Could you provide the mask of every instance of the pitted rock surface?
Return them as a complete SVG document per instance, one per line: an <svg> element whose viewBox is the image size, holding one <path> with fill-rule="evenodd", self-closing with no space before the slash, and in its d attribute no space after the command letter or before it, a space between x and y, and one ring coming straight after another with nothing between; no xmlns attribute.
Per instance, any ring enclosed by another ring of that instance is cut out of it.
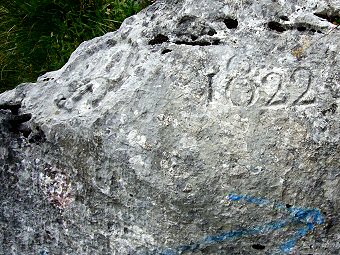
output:
<svg viewBox="0 0 340 255"><path fill-rule="evenodd" d="M180 1L158 1L142 12L126 20L119 30L81 44L62 69L42 75L35 84L23 84L0 95L0 178L2 185L0 192L0 254L169 254L339 254L340 164L340 31L339 26L340 2L336 0L260 1L184 0Z"/></svg>

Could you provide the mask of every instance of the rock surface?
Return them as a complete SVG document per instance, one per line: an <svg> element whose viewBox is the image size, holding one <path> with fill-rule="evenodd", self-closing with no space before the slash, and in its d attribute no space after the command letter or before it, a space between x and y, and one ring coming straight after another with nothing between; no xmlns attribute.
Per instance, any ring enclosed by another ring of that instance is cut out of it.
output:
<svg viewBox="0 0 340 255"><path fill-rule="evenodd" d="M339 226L340 112L340 33L336 21L340 14L340 2L336 0L259 1L205 0L159 1L137 15L126 20L118 31L81 44L64 67L57 71L45 74L34 84L24 84L0 95L0 178L2 185L0 192L0 254L120 254L324 254L339 254L340 246Z"/></svg>

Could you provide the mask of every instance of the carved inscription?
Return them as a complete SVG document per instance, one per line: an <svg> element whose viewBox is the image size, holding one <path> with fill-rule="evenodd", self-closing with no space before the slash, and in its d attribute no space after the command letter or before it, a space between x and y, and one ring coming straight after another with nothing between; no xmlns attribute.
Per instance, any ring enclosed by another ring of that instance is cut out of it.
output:
<svg viewBox="0 0 340 255"><path fill-rule="evenodd" d="M230 83L230 99L233 105L238 106L248 106L252 103L254 96L254 87L246 80L248 79L235 79L237 80L232 80Z"/></svg>
<svg viewBox="0 0 340 255"><path fill-rule="evenodd" d="M291 106L308 105L314 103L315 97L311 88L312 86L312 73L310 69L303 67L299 67L293 71L289 76L278 72L270 72L266 74L255 83L250 77L249 73L253 73L249 70L240 69L244 73L243 78L239 75L227 82L226 89L226 94L227 102L234 106L243 107L251 106L253 105L265 107L280 106Z"/></svg>
<svg viewBox="0 0 340 255"><path fill-rule="evenodd" d="M237 59L234 55L230 60L227 66L228 69L231 69L231 73L234 74L235 78L229 79L226 90L226 94L230 103L235 106L245 107L249 106L253 103L254 99L255 91L255 85L252 81L250 73L251 71L251 67L247 59L239 63L236 63Z"/></svg>
<svg viewBox="0 0 340 255"><path fill-rule="evenodd" d="M264 98L266 107L267 106L283 104L285 103L287 98L286 97L282 89L282 78L280 74L273 72L272 72L263 77L262 80L262 88L265 99Z"/></svg>
<svg viewBox="0 0 340 255"><path fill-rule="evenodd" d="M305 68L299 68L295 70L294 71L291 77L291 86L294 86L294 90L292 87L292 91L298 92L294 95L292 95L292 99L293 99L292 105L300 105L309 104L313 103L315 99L313 95L308 95L308 94L310 90L312 78L312 74L310 70Z"/></svg>
<svg viewBox="0 0 340 255"><path fill-rule="evenodd" d="M108 79L103 77L98 77L91 80L90 79L86 79L82 81L70 83L69 88L67 95L62 94L58 95L54 101L56 105L59 109L66 110L70 112L76 109L86 111L96 107L103 101L107 94L109 92L113 90L113 87L118 88L118 86L115 87L117 81Z"/></svg>

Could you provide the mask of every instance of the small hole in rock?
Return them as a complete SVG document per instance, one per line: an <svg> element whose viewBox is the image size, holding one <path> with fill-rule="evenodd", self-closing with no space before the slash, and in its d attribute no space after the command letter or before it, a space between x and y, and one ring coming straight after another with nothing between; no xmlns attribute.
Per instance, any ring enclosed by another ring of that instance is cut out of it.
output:
<svg viewBox="0 0 340 255"><path fill-rule="evenodd" d="M281 33L285 31L286 31L286 30L283 25L278 22L273 21L269 21L271 22L267 22L269 23L267 24L269 29L274 30Z"/></svg>
<svg viewBox="0 0 340 255"><path fill-rule="evenodd" d="M46 137L43 131L38 127L36 127L36 131L31 134L30 135L29 139L29 143L33 143L38 144L42 143L46 141Z"/></svg>
<svg viewBox="0 0 340 255"><path fill-rule="evenodd" d="M123 228L124 233L127 233L128 232L128 228L126 227Z"/></svg>
<svg viewBox="0 0 340 255"><path fill-rule="evenodd" d="M194 41L198 39L198 36L192 35L191 36L191 40Z"/></svg>
<svg viewBox="0 0 340 255"><path fill-rule="evenodd" d="M153 39L149 41L149 45L152 45L161 44L165 42L168 42L169 40L170 39L166 36L162 34L157 34L159 35L156 35Z"/></svg>
<svg viewBox="0 0 340 255"><path fill-rule="evenodd" d="M112 39L108 39L106 42L107 45L112 47L116 45L117 43L118 42Z"/></svg>
<svg viewBox="0 0 340 255"><path fill-rule="evenodd" d="M21 129L21 131L24 137L27 138L28 138L32 131L30 128L26 127L25 127Z"/></svg>
<svg viewBox="0 0 340 255"><path fill-rule="evenodd" d="M314 13L314 15L319 17L323 19L328 19L328 15L324 13Z"/></svg>
<svg viewBox="0 0 340 255"><path fill-rule="evenodd" d="M219 45L220 43L220 39L216 39L212 41L197 41L193 42L189 41L175 41L174 43L178 45L182 45L199 46L204 46Z"/></svg>
<svg viewBox="0 0 340 255"><path fill-rule="evenodd" d="M225 20L224 18L224 22L228 29L233 29L237 28L238 25L238 21L235 19L230 18L226 18Z"/></svg>
<svg viewBox="0 0 340 255"><path fill-rule="evenodd" d="M299 26L298 28L297 26L297 30L301 32L304 31L308 30L307 29L307 28L303 26Z"/></svg>
<svg viewBox="0 0 340 255"><path fill-rule="evenodd" d="M20 133L21 131L22 123L28 122L32 117L32 115L30 114L23 114L21 115L13 115L13 117L12 119L8 121L10 125L10 131L16 133Z"/></svg>
<svg viewBox="0 0 340 255"><path fill-rule="evenodd" d="M330 10L329 11L320 13L314 13L314 15L319 17L323 19L326 19L327 21L336 25L339 25L340 23L340 16L334 12Z"/></svg>
<svg viewBox="0 0 340 255"><path fill-rule="evenodd" d="M253 244L252 247L253 249L260 250L264 250L265 248L265 246L260 244Z"/></svg>
<svg viewBox="0 0 340 255"><path fill-rule="evenodd" d="M218 33L215 31L217 30L211 29L206 33L210 36L212 36Z"/></svg>
<svg viewBox="0 0 340 255"><path fill-rule="evenodd" d="M21 105L19 104L12 104L14 105L8 104L2 104L4 105L0 105L0 111L1 109L6 110L10 110L13 115L17 115L19 114L19 110L21 107Z"/></svg>
<svg viewBox="0 0 340 255"><path fill-rule="evenodd" d="M129 194L130 197L133 197L133 194Z"/></svg>
<svg viewBox="0 0 340 255"><path fill-rule="evenodd" d="M196 17L192 16L185 16L181 18L178 24L178 25L182 25L182 24L194 22L196 19Z"/></svg>
<svg viewBox="0 0 340 255"><path fill-rule="evenodd" d="M212 45L219 45L220 43L220 39L215 39L212 43Z"/></svg>
<svg viewBox="0 0 340 255"><path fill-rule="evenodd" d="M172 52L173 51L169 49L165 49L160 53L163 54L164 54Z"/></svg>
<svg viewBox="0 0 340 255"><path fill-rule="evenodd" d="M287 204L286 203L286 208L291 208L292 206L293 205Z"/></svg>
<svg viewBox="0 0 340 255"><path fill-rule="evenodd" d="M108 230L112 229L111 228L114 224L112 222L108 222L107 225Z"/></svg>
<svg viewBox="0 0 340 255"><path fill-rule="evenodd" d="M285 21L289 21L289 18L288 17L283 15L283 16L278 17L280 18L280 19Z"/></svg>

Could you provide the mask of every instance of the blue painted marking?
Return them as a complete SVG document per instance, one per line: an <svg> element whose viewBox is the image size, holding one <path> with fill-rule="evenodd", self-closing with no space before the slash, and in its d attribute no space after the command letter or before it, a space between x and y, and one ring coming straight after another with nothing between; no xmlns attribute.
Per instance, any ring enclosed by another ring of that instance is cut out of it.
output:
<svg viewBox="0 0 340 255"><path fill-rule="evenodd" d="M266 205L270 203L270 201L266 199L253 197L252 196L244 195L233 194L229 194L227 197L229 200L234 201L239 201L244 200L249 203L252 203L258 205Z"/></svg>
<svg viewBox="0 0 340 255"><path fill-rule="evenodd" d="M314 208L312 209L308 208L294 207L287 208L284 204L278 203L274 205L274 209L286 209L289 213L291 218L289 224L295 223L296 224L303 224L307 226L303 228L300 228L294 236L289 240L283 244L282 244L280 248L282 252L286 253L290 253L294 248L299 240L300 239L305 236L311 231L315 229L315 225L319 225L325 222L324 216L322 214L319 209ZM241 195L231 194L226 197L232 201L239 201L243 200L249 203L257 204L258 205L262 205L270 203L269 200L264 199L260 198L255 198L245 195ZM237 197L237 200L234 198Z"/></svg>
<svg viewBox="0 0 340 255"><path fill-rule="evenodd" d="M244 198L244 195L230 194L228 197L229 200L234 201L239 201Z"/></svg>
<svg viewBox="0 0 340 255"><path fill-rule="evenodd" d="M158 250L151 253L152 254L167 255L176 255L183 254L187 252L196 252L206 247L226 241L244 237L268 233L279 230L291 225L306 225L303 227L298 229L291 239L280 245L280 250L285 254L292 252L298 241L303 237L313 230L314 230L316 225L324 224L325 220L319 209L312 208L291 207L287 208L285 204L279 203L272 203L266 199L253 197L246 195L232 193L227 196L227 199L231 201L243 201L260 206L272 204L274 209L285 210L289 213L289 219L273 221L260 226L256 226L252 228L241 230L235 230L221 233L217 235L208 236L194 244L187 245L183 245L173 249L165 249L160 251Z"/></svg>

